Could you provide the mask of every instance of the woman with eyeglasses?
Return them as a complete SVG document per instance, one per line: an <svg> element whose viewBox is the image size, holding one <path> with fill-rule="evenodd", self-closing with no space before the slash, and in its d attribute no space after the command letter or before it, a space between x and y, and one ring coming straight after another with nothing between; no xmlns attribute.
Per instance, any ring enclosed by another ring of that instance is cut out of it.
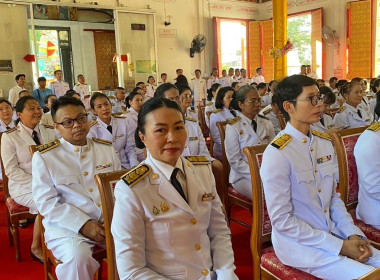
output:
<svg viewBox="0 0 380 280"><path fill-rule="evenodd" d="M250 172L247 159L243 152L244 147L270 143L275 138L274 128L272 122L267 118L259 114L261 107L261 99L257 90L253 86L247 85L241 87L237 92L233 105L235 110L238 112L238 116L229 122L226 127L226 133L225 146L226 156L229 162L231 168L229 177L229 181L238 192L250 199L252 198L252 192Z"/></svg>
<svg viewBox="0 0 380 280"><path fill-rule="evenodd" d="M92 122L88 137L94 137L100 139L106 140L111 142L120 160L122 167L127 169L136 166L140 163L137 158L133 144L133 129L127 121L125 117L122 116L112 117L112 106L108 97L104 94L100 92L96 92L91 96L90 105L93 111L96 116L96 120Z"/></svg>
<svg viewBox="0 0 380 280"><path fill-rule="evenodd" d="M321 96L323 96L323 104L321 112L320 120L309 127L313 130L314 130L322 132L331 132L342 128L339 127L335 127L333 120L329 113L330 109L330 106L335 103L336 99L335 95L332 91L330 87L324 86L319 88Z"/></svg>
<svg viewBox="0 0 380 280"><path fill-rule="evenodd" d="M207 112L212 112L216 110L215 103L216 97L219 91L222 87L219 83L214 83L211 87L207 92L207 99L208 103L206 103L205 112L205 120L207 127L211 128L210 127L210 119L208 115L207 116Z"/></svg>
<svg viewBox="0 0 380 280"><path fill-rule="evenodd" d="M362 88L360 84L350 82L343 85L342 89L342 93L345 100L341 108L335 115L333 121L336 126L340 126L344 128L354 128L368 125L373 122L373 116L372 118L364 108L360 105L362 101L363 93Z"/></svg>
<svg viewBox="0 0 380 280"><path fill-rule="evenodd" d="M190 87L185 85L179 85L178 87L180 100L179 103L180 106L185 118L185 122L186 130L188 135L186 143L185 149L182 155L184 156L197 155L205 156L210 162L212 159L207 148L206 143L199 125L197 120L191 116L188 115L188 109L192 102L192 97Z"/></svg>
<svg viewBox="0 0 380 280"><path fill-rule="evenodd" d="M218 122L223 122L234 118L236 114L233 110L231 104L235 94L234 90L230 87L225 87L220 89L216 97L215 104L216 109L210 116L210 133L214 143L213 150L213 156L222 162L222 145L219 130L216 124Z"/></svg>
<svg viewBox="0 0 380 280"><path fill-rule="evenodd" d="M19 99L16 104L15 108L18 118L16 127L8 130L2 135L1 146L1 155L4 166L5 173L9 180L9 192L11 197L19 204L29 208L30 213L37 214L37 209L32 196L32 158L29 149L29 145L38 145L47 143L55 139L56 137L53 127L39 124L42 116L42 109L36 99L31 96L26 96ZM33 238L31 248L31 254L34 259L41 262L43 258L42 253L39 223L36 219L34 226Z"/></svg>
<svg viewBox="0 0 380 280"><path fill-rule="evenodd" d="M144 103L138 115L139 136L149 151L147 159L136 168L125 174L115 187L115 195L116 199L111 229L114 240L117 268L120 279L224 279L233 280L238 279L235 273L234 259L228 227L221 209L222 204L217 193L210 162L203 156L185 158L181 156L185 148L187 137L183 113L177 103L165 98L153 98Z"/></svg>

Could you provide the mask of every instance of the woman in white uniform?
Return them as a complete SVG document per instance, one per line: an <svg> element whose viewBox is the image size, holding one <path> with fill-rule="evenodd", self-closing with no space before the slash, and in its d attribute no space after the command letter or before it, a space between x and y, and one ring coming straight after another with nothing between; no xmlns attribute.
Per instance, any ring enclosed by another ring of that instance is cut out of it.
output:
<svg viewBox="0 0 380 280"><path fill-rule="evenodd" d="M14 201L21 205L28 207L31 213L37 214L37 209L32 196L32 158L29 151L29 145L38 145L47 143L55 139L55 130L51 127L47 127L39 124L42 116L42 109L37 100L30 96L25 96L18 100L15 107L17 115L19 119L16 127L9 129L2 135L1 148L1 155L4 166L5 173L9 180L9 192ZM34 225L33 239L31 247L31 254L34 259L41 262L43 257L42 254L40 230L37 218Z"/></svg>
<svg viewBox="0 0 380 280"><path fill-rule="evenodd" d="M214 83L208 91L207 96L207 101L205 109L205 120L207 127L211 128L210 127L210 120L208 116L207 117L207 112L212 112L216 110L215 104L215 100L217 95L219 91L222 87L219 83Z"/></svg>
<svg viewBox="0 0 380 280"><path fill-rule="evenodd" d="M115 191L116 200L111 230L114 238L117 267L120 279L226 279L233 280L238 279L234 272L235 268L229 230L221 209L221 202L217 193L210 163L205 157L197 156L186 159L181 155L185 147L187 136L183 115L177 103L164 98L153 98L144 103L140 111L138 122L140 131L139 136L150 152L143 163L123 176L116 186Z"/></svg>
<svg viewBox="0 0 380 280"><path fill-rule="evenodd" d="M90 131L88 135L89 138L93 137L110 141L115 149L123 168L131 168L139 164L133 145L134 142L133 137L134 134L128 132L133 130L129 125L125 117L120 116L116 117L112 117L112 106L109 99L104 93L96 92L91 96L90 105L97 118L91 125Z"/></svg>

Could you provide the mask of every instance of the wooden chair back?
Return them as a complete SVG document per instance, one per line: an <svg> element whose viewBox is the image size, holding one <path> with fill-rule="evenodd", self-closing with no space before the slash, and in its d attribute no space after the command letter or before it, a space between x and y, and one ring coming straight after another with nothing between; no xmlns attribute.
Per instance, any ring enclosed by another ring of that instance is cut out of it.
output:
<svg viewBox="0 0 380 280"><path fill-rule="evenodd" d="M260 169L262 161L262 157L267 145L259 145L257 146L244 147L243 151L247 158L251 174L252 188L252 202L253 206L251 240L251 250L253 259L254 279L261 279L261 258L264 242L271 242L271 224L267 210L260 174Z"/></svg>
<svg viewBox="0 0 380 280"><path fill-rule="evenodd" d="M216 159L212 161L212 171L215 179L216 187L217 191L223 205L224 212L226 215L224 206L225 205L226 193L227 187L225 181L224 175L224 171L223 164L218 160Z"/></svg>
<svg viewBox="0 0 380 280"><path fill-rule="evenodd" d="M113 237L111 233L111 225L113 216L114 202L115 202L114 189L116 184L124 174L128 172L128 170L122 170L118 171L104 173L100 173L95 175L95 181L98 187L101 199L104 221L105 236L106 240L107 258L107 267L108 279L119 279L116 263L116 259L114 247L114 242Z"/></svg>
<svg viewBox="0 0 380 280"><path fill-rule="evenodd" d="M380 279L380 268L377 268L368 273L364 275L357 279L355 280L376 280Z"/></svg>
<svg viewBox="0 0 380 280"><path fill-rule="evenodd" d="M206 124L205 119L205 105L197 105L198 111L198 119L200 124L201 130L205 139L208 137L209 137L209 129Z"/></svg>
<svg viewBox="0 0 380 280"><path fill-rule="evenodd" d="M227 158L225 150L225 143L224 145L226 135L225 134L226 125L229 123L226 121L223 122L217 122L216 124L219 130L222 146L222 163L224 170L224 172L223 177L225 182L225 186L228 187L229 182L230 166L230 165Z"/></svg>
<svg viewBox="0 0 380 280"><path fill-rule="evenodd" d="M356 208L358 201L358 193L359 189L358 180L357 168L355 158L353 153L355 145L358 139L361 134L368 126L361 127L337 131L330 134L333 144L335 148L338 162L339 174L339 191L342 199L348 211Z"/></svg>
<svg viewBox="0 0 380 280"><path fill-rule="evenodd" d="M284 118L283 114L277 114L276 117L279 121L281 130L283 130L285 128L286 124L285 118Z"/></svg>
<svg viewBox="0 0 380 280"><path fill-rule="evenodd" d="M210 144L210 151L209 151L211 156L213 156L213 141L212 136L209 130ZM210 122L210 117L213 112L211 111L210 111L206 113L209 124ZM207 123L206 126L207 128Z"/></svg>

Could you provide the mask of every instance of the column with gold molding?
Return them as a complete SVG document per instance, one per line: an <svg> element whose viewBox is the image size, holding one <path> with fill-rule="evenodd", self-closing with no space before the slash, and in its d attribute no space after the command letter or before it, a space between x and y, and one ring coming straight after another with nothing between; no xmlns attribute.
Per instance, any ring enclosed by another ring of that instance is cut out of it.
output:
<svg viewBox="0 0 380 280"><path fill-rule="evenodd" d="M287 1L283 0L272 0L273 10L273 17L274 47L280 49L286 45L287 39ZM274 60L274 80L280 80L286 76L287 76L287 58L285 54L279 58Z"/></svg>

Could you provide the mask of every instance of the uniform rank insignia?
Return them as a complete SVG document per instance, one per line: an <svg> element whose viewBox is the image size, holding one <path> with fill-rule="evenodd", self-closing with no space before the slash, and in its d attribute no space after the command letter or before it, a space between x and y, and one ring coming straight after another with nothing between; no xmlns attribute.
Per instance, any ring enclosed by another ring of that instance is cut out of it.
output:
<svg viewBox="0 0 380 280"><path fill-rule="evenodd" d="M271 112L272 110L272 108L268 108L268 109L263 112L263 113L265 116Z"/></svg>
<svg viewBox="0 0 380 280"><path fill-rule="evenodd" d="M329 134L313 130L311 130L311 133L316 136L327 140L331 141L331 136L330 138Z"/></svg>
<svg viewBox="0 0 380 280"><path fill-rule="evenodd" d="M228 119L227 122L228 124L232 125L236 123L241 120L241 117L238 116L232 119Z"/></svg>
<svg viewBox="0 0 380 280"><path fill-rule="evenodd" d="M185 120L187 120L195 122L197 121L193 118L189 117L185 117Z"/></svg>
<svg viewBox="0 0 380 280"><path fill-rule="evenodd" d="M120 115L114 115L115 118L125 119L127 117Z"/></svg>
<svg viewBox="0 0 380 280"><path fill-rule="evenodd" d="M189 141L197 141L198 139L198 137L189 137Z"/></svg>
<svg viewBox="0 0 380 280"><path fill-rule="evenodd" d="M380 122L377 122L373 124L366 129L369 130L376 132L380 129Z"/></svg>
<svg viewBox="0 0 380 280"><path fill-rule="evenodd" d="M288 134L284 134L279 137L278 137L271 142L271 145L280 150L282 150L292 139L292 137Z"/></svg>
<svg viewBox="0 0 380 280"><path fill-rule="evenodd" d="M43 125L45 128L54 129L54 126L48 125L44 124L46 125Z"/></svg>
<svg viewBox="0 0 380 280"><path fill-rule="evenodd" d="M168 211L169 209L169 205L167 203L163 202L162 202L160 206L162 212L164 212L164 213Z"/></svg>
<svg viewBox="0 0 380 280"><path fill-rule="evenodd" d="M193 164L207 164L209 163L208 159L204 156L185 156L186 159Z"/></svg>
<svg viewBox="0 0 380 280"><path fill-rule="evenodd" d="M214 102L210 102L205 105L207 106L211 106L213 103Z"/></svg>
<svg viewBox="0 0 380 280"><path fill-rule="evenodd" d="M5 131L7 132L4 132L8 134L15 131L18 130L16 129L18 128L15 127L11 128Z"/></svg>
<svg viewBox="0 0 380 280"><path fill-rule="evenodd" d="M261 118L263 118L267 120L268 120L270 119L265 116L258 114L257 116Z"/></svg>
<svg viewBox="0 0 380 280"><path fill-rule="evenodd" d="M107 145L112 145L112 142L107 140L97 138L93 137L92 140L98 143L99 143Z"/></svg>
<svg viewBox="0 0 380 280"><path fill-rule="evenodd" d="M347 106L342 106L338 111L337 113L341 113L345 111L346 107Z"/></svg>
<svg viewBox="0 0 380 280"><path fill-rule="evenodd" d="M155 206L153 206L153 211L152 211L154 215L159 215L160 214L160 210Z"/></svg>
<svg viewBox="0 0 380 280"><path fill-rule="evenodd" d="M41 154L50 150L54 148L59 146L60 145L60 141L56 139L57 140L52 141L48 143L37 146L37 152L38 150Z"/></svg>
<svg viewBox="0 0 380 280"><path fill-rule="evenodd" d="M125 183L129 185L129 187L132 187L137 183L147 176L152 170L150 166L146 164L141 164L134 168L120 178L125 182Z"/></svg>
<svg viewBox="0 0 380 280"><path fill-rule="evenodd" d="M222 111L223 110L219 108L219 109L214 110L213 113L218 113Z"/></svg>
<svg viewBox="0 0 380 280"><path fill-rule="evenodd" d="M93 125L97 124L97 120L94 121L90 123L90 127L95 126Z"/></svg>
<svg viewBox="0 0 380 280"><path fill-rule="evenodd" d="M113 163L110 162L106 163L96 166L96 170L101 170L112 166L112 164Z"/></svg>
<svg viewBox="0 0 380 280"><path fill-rule="evenodd" d="M242 130L241 129L239 133L240 135L244 134L244 131Z"/></svg>
<svg viewBox="0 0 380 280"><path fill-rule="evenodd" d="M330 155L326 156L325 156L317 159L317 164L320 164L328 161L332 159L332 156Z"/></svg>
<svg viewBox="0 0 380 280"><path fill-rule="evenodd" d="M215 199L216 194L214 193L206 193L202 195L202 201L209 201Z"/></svg>

